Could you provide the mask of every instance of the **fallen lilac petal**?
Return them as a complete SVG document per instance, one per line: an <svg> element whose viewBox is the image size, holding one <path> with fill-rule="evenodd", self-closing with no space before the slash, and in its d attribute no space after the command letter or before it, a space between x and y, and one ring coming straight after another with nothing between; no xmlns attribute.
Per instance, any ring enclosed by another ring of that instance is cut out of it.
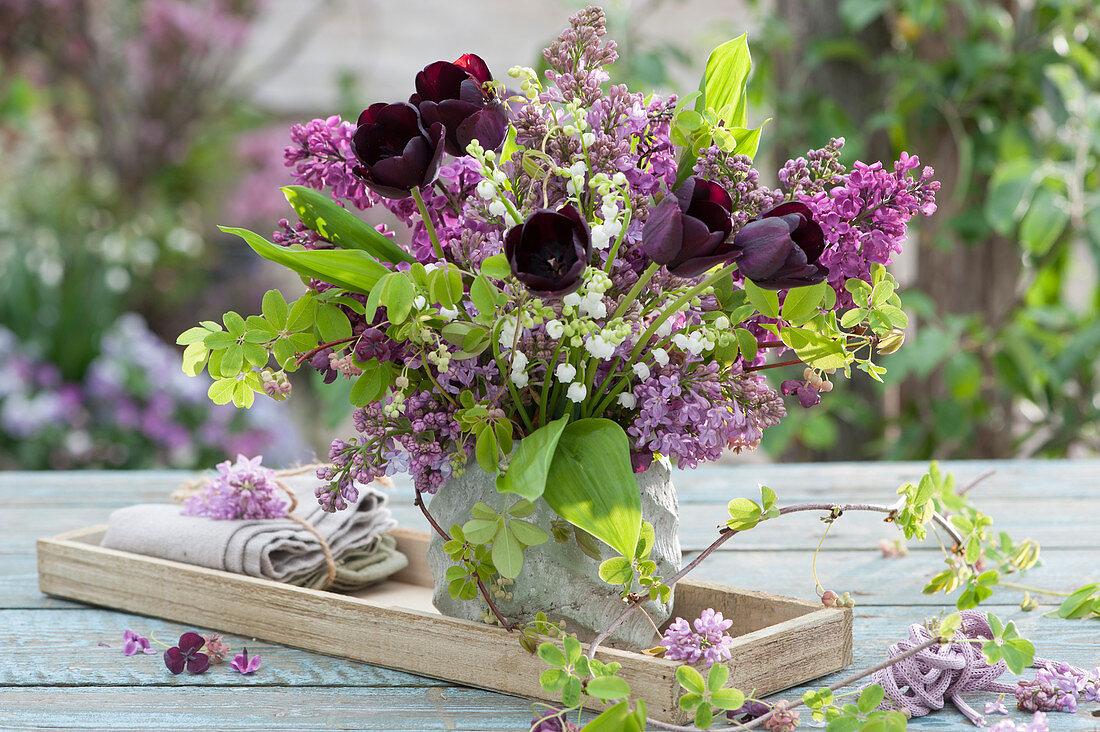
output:
<svg viewBox="0 0 1100 732"><path fill-rule="evenodd" d="M261 657L258 655L249 658L246 647L243 652L235 656L230 663L232 667L243 675L247 675L252 673L259 669L261 665Z"/></svg>

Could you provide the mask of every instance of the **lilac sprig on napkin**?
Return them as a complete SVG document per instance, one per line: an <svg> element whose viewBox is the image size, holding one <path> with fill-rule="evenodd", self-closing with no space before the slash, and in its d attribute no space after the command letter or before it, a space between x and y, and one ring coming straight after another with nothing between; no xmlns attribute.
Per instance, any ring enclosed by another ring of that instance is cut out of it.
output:
<svg viewBox="0 0 1100 732"><path fill-rule="evenodd" d="M262 455L251 459L238 454L236 465L227 460L216 466L218 473L207 481L199 490L184 501L182 514L223 520L283 518L288 514L288 505L282 498L282 492L276 481L275 470L261 466Z"/></svg>

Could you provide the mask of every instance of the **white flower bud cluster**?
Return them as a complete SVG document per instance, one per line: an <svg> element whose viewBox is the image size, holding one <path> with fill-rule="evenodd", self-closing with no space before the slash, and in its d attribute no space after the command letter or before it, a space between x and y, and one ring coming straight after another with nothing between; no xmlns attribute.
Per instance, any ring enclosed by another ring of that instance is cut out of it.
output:
<svg viewBox="0 0 1100 732"><path fill-rule="evenodd" d="M704 352L713 350L715 346L715 341L707 335L704 329L698 329L689 333L679 332L672 336L672 342L682 350L697 356Z"/></svg>
<svg viewBox="0 0 1100 732"><path fill-rule="evenodd" d="M467 152L477 163L482 179L476 186L476 195L487 204L487 210L492 216L510 219L505 221L506 225L520 223L514 215L510 215L509 209L504 200L504 192L510 188L507 176L496 164L497 152L490 150L485 150L475 138L467 147Z"/></svg>
<svg viewBox="0 0 1100 732"><path fill-rule="evenodd" d="M404 412L405 403L406 397L401 391L393 391L391 397L391 401L382 407L383 414L391 418L399 418Z"/></svg>
<svg viewBox="0 0 1100 732"><path fill-rule="evenodd" d="M513 384L519 388L523 388L527 386L529 379L526 369L529 361L528 356L521 351L516 350L512 355L510 379Z"/></svg>
<svg viewBox="0 0 1100 732"><path fill-rule="evenodd" d="M517 79L521 79L520 90L529 101L535 101L542 90L542 87L537 72L533 69L529 67L517 66L513 66L508 71L509 76Z"/></svg>
<svg viewBox="0 0 1100 732"><path fill-rule="evenodd" d="M558 168L559 174L567 178L566 187L568 193L572 196L579 198L582 196L585 188L585 176L588 171L587 163L582 160L577 160L569 168Z"/></svg>
<svg viewBox="0 0 1100 732"><path fill-rule="evenodd" d="M608 249L611 241L620 235L624 227L625 219L622 214L629 210L629 200L626 176L620 172L611 177L601 172L591 177L590 186L600 196L601 204L599 211L602 223L593 223L590 227L593 248L600 250Z"/></svg>
<svg viewBox="0 0 1100 732"><path fill-rule="evenodd" d="M440 374L445 373L449 370L449 366L451 359L451 354L443 343L442 343L434 350L426 351L425 356L427 361L435 366Z"/></svg>

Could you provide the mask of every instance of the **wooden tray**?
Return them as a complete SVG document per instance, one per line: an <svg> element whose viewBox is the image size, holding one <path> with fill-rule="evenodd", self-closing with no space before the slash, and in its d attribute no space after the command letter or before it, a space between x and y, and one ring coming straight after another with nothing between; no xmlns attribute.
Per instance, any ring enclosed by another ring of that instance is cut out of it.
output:
<svg viewBox="0 0 1100 732"><path fill-rule="evenodd" d="M96 526L37 541L39 588L47 594L268 641L489 690L550 701L537 682L546 664L521 648L515 637L496 627L442 616L431 605L432 577L424 556L429 536L423 532L397 528L398 548L410 558L409 566L386 582L350 596L320 591L99 547L106 526ZM735 621L729 632L735 639L729 685L763 695L795 686L850 665L852 658L852 611L832 609L814 603L714 584L683 580L676 586L674 615L693 619L710 606ZM676 723L687 720L676 704L681 691L675 679L676 662L603 647L596 657L623 664L620 673L637 696L645 697L651 717Z"/></svg>

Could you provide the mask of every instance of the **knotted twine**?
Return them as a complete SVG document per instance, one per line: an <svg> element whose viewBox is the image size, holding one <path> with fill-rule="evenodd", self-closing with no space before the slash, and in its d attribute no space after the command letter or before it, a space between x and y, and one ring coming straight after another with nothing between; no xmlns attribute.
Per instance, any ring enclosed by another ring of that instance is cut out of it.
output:
<svg viewBox="0 0 1100 732"><path fill-rule="evenodd" d="M276 471L274 475L274 483L287 495L289 502L286 518L300 525L314 536L320 544L327 568L327 576L321 588L323 590L330 588L336 579L337 571L337 565L329 544L325 538L307 521L298 516L293 515L293 511L297 508L298 502L295 492L280 479L297 476L309 472L315 472L321 466L315 464L292 469ZM171 495L174 500L181 501L199 491L208 481L207 477L186 481Z"/></svg>
<svg viewBox="0 0 1100 732"><path fill-rule="evenodd" d="M947 699L976 726L984 726L985 719L961 698L962 694L978 692L1012 694L1016 686L996 681L1008 669L1003 660L991 665L985 659L979 641L990 640L994 635L985 614L976 610L960 611L962 624L949 643L933 645L870 676L870 685L879 684L884 689L886 698L880 708L895 707L913 717L923 716L932 711L942 709ZM935 638L921 623L909 626L909 638L892 645L887 653L892 658ZM1035 657L1035 665L1045 660Z"/></svg>

